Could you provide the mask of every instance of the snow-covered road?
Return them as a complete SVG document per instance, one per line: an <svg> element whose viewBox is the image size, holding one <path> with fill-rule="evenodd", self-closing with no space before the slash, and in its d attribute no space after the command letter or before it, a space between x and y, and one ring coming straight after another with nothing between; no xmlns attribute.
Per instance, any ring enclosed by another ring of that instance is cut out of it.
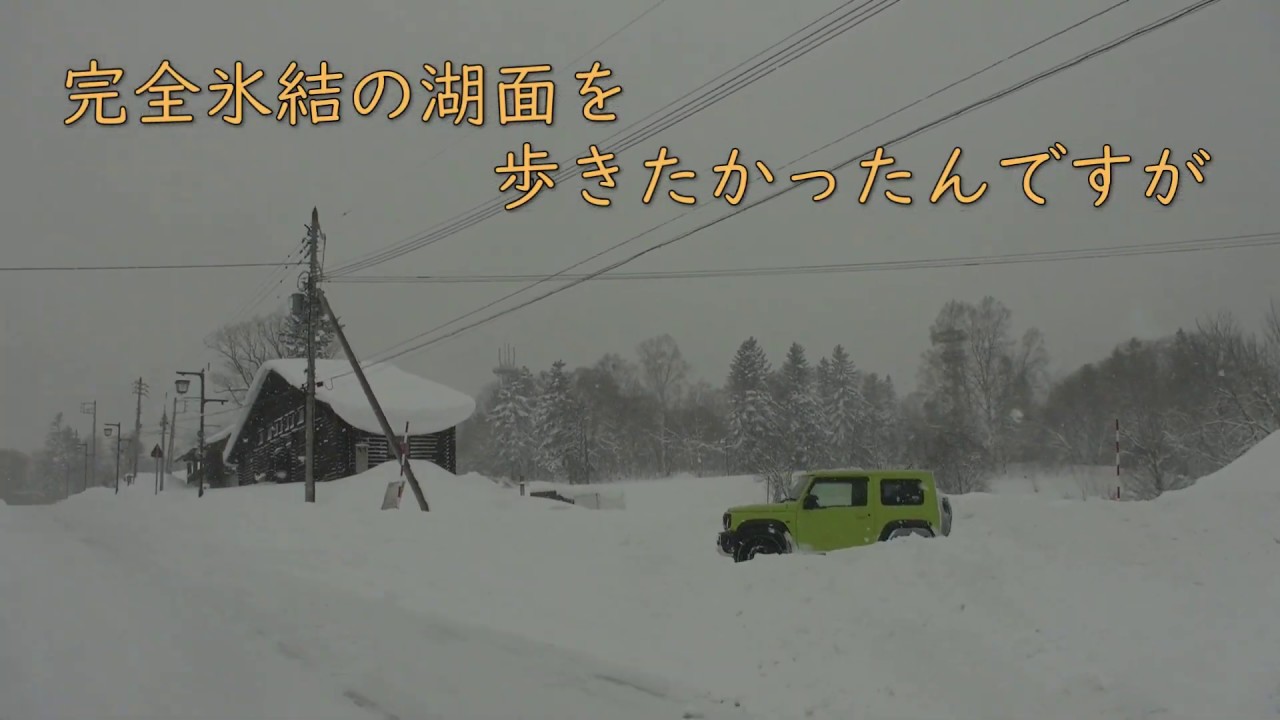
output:
<svg viewBox="0 0 1280 720"><path fill-rule="evenodd" d="M382 601L315 586L253 562L223 563L201 560L198 575L155 563L144 544L101 527L70 527L53 508L4 512L0 510L0 718L6 720L265 718L485 719L712 718L745 717L731 707L704 707L662 683L550 646L481 628L468 627Z"/></svg>
<svg viewBox="0 0 1280 720"><path fill-rule="evenodd" d="M457 477L423 464L414 471L427 487L433 512L379 510L385 488L400 472L394 463L324 486L310 505L297 485L154 494L149 487L92 491L48 507L0 507L0 720L143 718L372 718L488 720L738 718L902 720L1202 720L1207 717L1280 720L1280 535L1280 435L1275 435L1224 471L1150 503L1064 500L1030 494L958 497L956 529L946 540L909 540L818 556L773 557L736 565L715 554L710 542L724 508L760 497L751 478L688 478L624 484L625 510L590 510L521 495L477 475Z"/></svg>

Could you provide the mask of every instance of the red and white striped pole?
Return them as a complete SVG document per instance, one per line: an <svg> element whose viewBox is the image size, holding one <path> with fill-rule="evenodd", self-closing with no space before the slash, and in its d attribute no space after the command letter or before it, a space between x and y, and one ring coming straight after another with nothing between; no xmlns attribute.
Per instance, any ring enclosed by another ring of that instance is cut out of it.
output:
<svg viewBox="0 0 1280 720"><path fill-rule="evenodd" d="M404 438L401 442L401 477L404 478L404 466L408 465L408 423L404 423ZM401 486L401 492L404 492L404 488Z"/></svg>
<svg viewBox="0 0 1280 720"><path fill-rule="evenodd" d="M1120 420L1116 417L1115 424L1115 439L1116 475L1118 479L1121 475L1121 461L1120 438ZM1121 495L1121 488L1117 479L1117 487L1116 500L1119 500Z"/></svg>

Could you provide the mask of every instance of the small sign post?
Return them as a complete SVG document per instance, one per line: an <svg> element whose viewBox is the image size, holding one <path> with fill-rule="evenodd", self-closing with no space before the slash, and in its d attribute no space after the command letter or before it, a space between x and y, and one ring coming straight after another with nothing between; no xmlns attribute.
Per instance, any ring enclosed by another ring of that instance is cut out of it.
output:
<svg viewBox="0 0 1280 720"><path fill-rule="evenodd" d="M149 455L155 460L156 469L155 494L157 494L163 489L162 464L160 461L164 455L161 446L157 443Z"/></svg>

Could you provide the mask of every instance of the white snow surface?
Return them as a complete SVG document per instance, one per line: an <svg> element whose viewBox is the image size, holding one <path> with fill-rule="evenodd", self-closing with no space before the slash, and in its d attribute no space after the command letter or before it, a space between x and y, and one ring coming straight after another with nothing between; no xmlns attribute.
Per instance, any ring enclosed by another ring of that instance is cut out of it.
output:
<svg viewBox="0 0 1280 720"><path fill-rule="evenodd" d="M451 388L406 372L389 363L378 363L361 367L392 429L398 434L402 433L407 423L411 435L429 434L455 426L470 417L476 408L472 397ZM382 429L349 363L344 360L322 359L316 363L316 380L322 384L316 388L317 400L330 406L337 415L350 425L365 432L381 434ZM256 373L245 400L245 407L252 407L267 377L274 373L279 375L292 386L301 387L306 383L306 359L276 359L265 362ZM235 420L223 459L229 459L247 415L243 414Z"/></svg>
<svg viewBox="0 0 1280 720"><path fill-rule="evenodd" d="M713 543L725 507L762 500L762 486L746 478L690 478L624 483L626 510L605 513L527 496L476 475L456 476L416 461L432 510L422 514L407 489L401 510L377 510L394 465L317 487L318 503L306 505L301 486L264 486L152 495L151 489L93 490L51 507L0 507L0 718L123 717L581 719L745 718L905 720L1280 719L1280 434L1214 476L1151 503L1071 500L1031 493L956 496L954 533L946 539L911 538L828 554L764 557L739 565L715 553Z"/></svg>

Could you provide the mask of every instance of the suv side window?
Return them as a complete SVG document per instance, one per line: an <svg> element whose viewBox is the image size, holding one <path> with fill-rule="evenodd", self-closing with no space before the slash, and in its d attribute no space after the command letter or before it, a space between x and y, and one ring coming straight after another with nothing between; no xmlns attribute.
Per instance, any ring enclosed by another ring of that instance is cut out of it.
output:
<svg viewBox="0 0 1280 720"><path fill-rule="evenodd" d="M810 489L809 494L817 499L819 508L850 507L864 507L868 505L868 478L819 478L815 479Z"/></svg>
<svg viewBox="0 0 1280 720"><path fill-rule="evenodd" d="M880 483L881 505L890 507L899 506L923 506L925 501L925 494L922 481L918 479L882 479Z"/></svg>

